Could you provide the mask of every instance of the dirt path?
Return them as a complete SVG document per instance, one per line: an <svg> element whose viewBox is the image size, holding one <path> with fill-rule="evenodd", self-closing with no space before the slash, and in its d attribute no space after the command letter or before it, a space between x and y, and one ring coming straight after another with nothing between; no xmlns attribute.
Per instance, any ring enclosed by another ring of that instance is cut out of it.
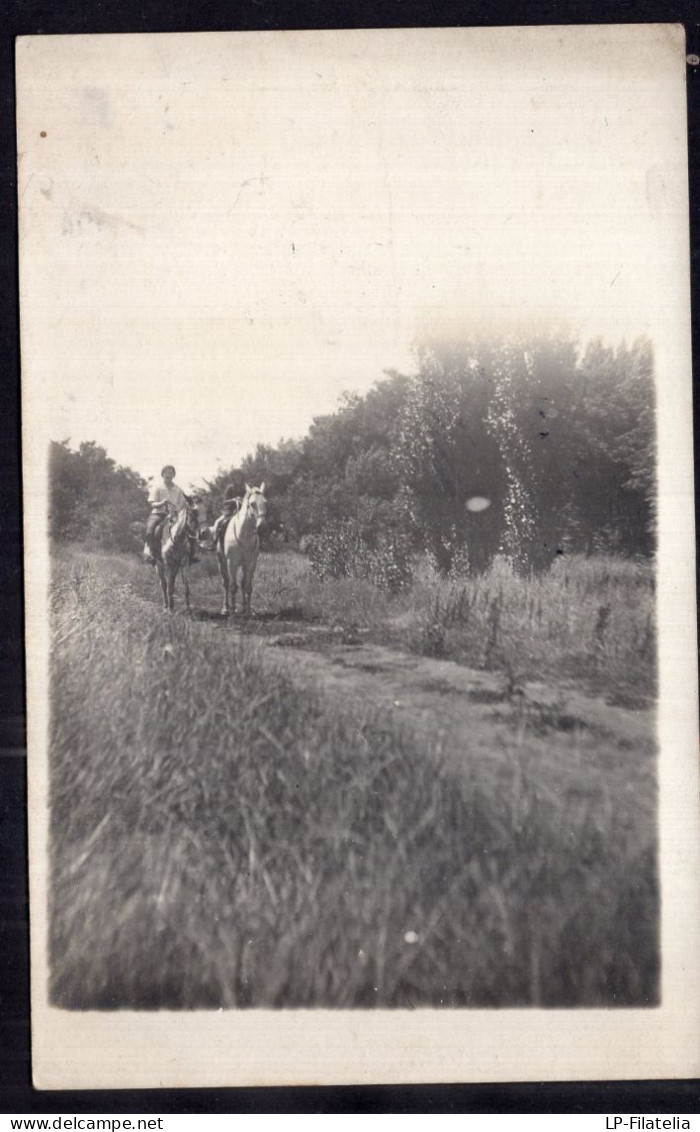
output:
<svg viewBox="0 0 700 1132"><path fill-rule="evenodd" d="M553 741L580 748L610 746L629 749L632 753L649 744L653 733L653 713L611 706L601 698L587 697L574 689L532 682L512 688L505 674L474 670L450 661L423 657L367 641L361 635L323 624L284 620L263 614L249 622L218 622L215 629L255 637L269 650L269 659L298 686L352 707L358 718L389 715L395 724L426 735L446 752L459 756L466 748L492 750L501 738L505 743L532 737L548 745Z"/></svg>
<svg viewBox="0 0 700 1132"><path fill-rule="evenodd" d="M312 692L351 710L358 720L389 717L393 725L427 737L431 745L460 758L466 750L480 749L485 755L504 745L531 743L552 752L567 748L576 756L584 752L604 767L608 751L628 751L632 758L654 746L654 710L615 706L561 682L527 682L513 688L505 673L472 669L448 660L429 658L370 641L368 632L304 617L287 618L272 607L259 609L247 623L237 616L228 621L212 609L211 597L219 598L217 581L208 579L209 592L196 593L194 615L198 633L215 638L226 633L253 638L267 650L269 663L281 668L299 689Z"/></svg>

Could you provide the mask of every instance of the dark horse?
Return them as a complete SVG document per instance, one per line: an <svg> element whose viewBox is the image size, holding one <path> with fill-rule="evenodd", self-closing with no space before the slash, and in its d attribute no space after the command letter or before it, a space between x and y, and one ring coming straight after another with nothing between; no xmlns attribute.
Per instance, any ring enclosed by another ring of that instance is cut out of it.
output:
<svg viewBox="0 0 700 1132"><path fill-rule="evenodd" d="M174 589L177 573L182 572L186 608L190 612L190 594L188 573L191 555L191 538L196 538L199 526L199 514L197 506L188 499L185 507L178 512L170 504L167 516L161 528L158 540L159 553L156 558L155 567L161 586L163 597L163 608L166 613L174 610Z"/></svg>

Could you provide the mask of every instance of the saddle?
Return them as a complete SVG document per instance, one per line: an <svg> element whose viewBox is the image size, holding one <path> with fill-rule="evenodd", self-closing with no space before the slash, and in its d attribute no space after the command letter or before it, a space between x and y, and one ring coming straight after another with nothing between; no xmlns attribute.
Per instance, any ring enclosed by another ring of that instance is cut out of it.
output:
<svg viewBox="0 0 700 1132"><path fill-rule="evenodd" d="M164 527L168 516L164 515L155 523L152 531L145 544L143 558L148 563L154 563L162 561L162 548Z"/></svg>
<svg viewBox="0 0 700 1132"><path fill-rule="evenodd" d="M224 542L225 534L232 519L240 509L241 501L238 497L232 499L225 499L223 507L223 513L225 520L220 526L217 532L216 545L218 550L223 553Z"/></svg>

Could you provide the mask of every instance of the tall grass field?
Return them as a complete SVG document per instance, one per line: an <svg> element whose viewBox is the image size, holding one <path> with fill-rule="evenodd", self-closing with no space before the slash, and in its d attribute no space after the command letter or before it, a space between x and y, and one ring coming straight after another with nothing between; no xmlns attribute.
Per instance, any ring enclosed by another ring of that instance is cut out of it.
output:
<svg viewBox="0 0 700 1132"><path fill-rule="evenodd" d="M522 579L499 562L484 576L445 581L421 566L411 590L393 595L352 579L323 583L313 578L303 555L262 555L249 623L217 619L222 595L209 558L191 572L195 616L162 614L155 575L129 555L106 556L75 547L56 552L52 588L50 998L66 1009L339 1008L651 1006L659 1000L659 968L655 745L653 731L655 664L653 575L650 565L609 558L563 560L541 578ZM426 665L425 695L435 711L421 720L360 692L338 695L322 675L359 648L409 660L417 679ZM454 692L457 668L475 679L473 695ZM302 679L303 657L312 658L320 677ZM459 734L444 724L460 716Z"/></svg>

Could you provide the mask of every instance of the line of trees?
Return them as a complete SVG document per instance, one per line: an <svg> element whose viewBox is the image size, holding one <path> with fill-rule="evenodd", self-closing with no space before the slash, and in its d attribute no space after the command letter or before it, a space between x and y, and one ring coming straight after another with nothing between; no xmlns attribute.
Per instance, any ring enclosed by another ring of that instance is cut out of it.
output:
<svg viewBox="0 0 700 1132"><path fill-rule="evenodd" d="M441 572L484 569L496 554L506 554L521 570L544 568L560 553L608 552L649 556L654 551L655 460L654 365L652 347L646 339L613 348L595 340L582 349L572 337L555 333L502 340L433 340L423 346L415 375L390 372L365 395L345 394L336 412L314 419L305 438L260 445L241 462L203 485L217 514L228 484L267 481L273 542L307 548L320 575L363 574L382 584L400 586L410 579L409 561L416 551L428 553ZM58 539L77 539L120 549L133 549L141 538L147 483L130 469L117 466L96 443L85 443L73 452L66 442L51 447L51 534Z"/></svg>
<svg viewBox="0 0 700 1132"><path fill-rule="evenodd" d="M573 338L553 333L507 340L434 341L424 345L415 375L390 372L365 395L345 395L336 413L315 418L304 439L259 446L238 469L224 472L207 486L217 501L231 479L271 484L271 515L281 538L309 547L321 573L345 573L353 556L364 563L367 575L391 561L400 567L408 549L427 551L441 571L485 568L497 553L505 554L522 570L545 568L558 554L604 552L648 556L654 550L655 464L654 364L652 346L646 339L613 348L595 340L582 349ZM472 509L471 501L489 501L482 509Z"/></svg>

